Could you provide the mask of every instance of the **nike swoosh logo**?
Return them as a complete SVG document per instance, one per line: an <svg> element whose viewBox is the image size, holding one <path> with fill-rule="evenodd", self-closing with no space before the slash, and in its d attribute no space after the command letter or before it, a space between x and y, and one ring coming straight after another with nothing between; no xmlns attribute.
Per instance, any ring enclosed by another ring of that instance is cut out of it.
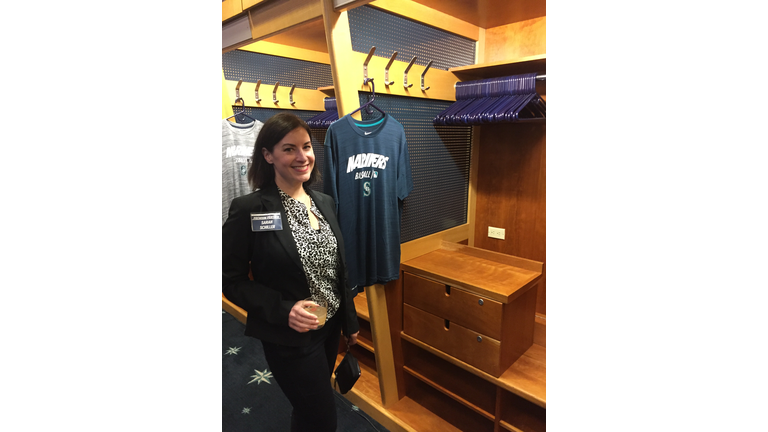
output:
<svg viewBox="0 0 768 432"><path fill-rule="evenodd" d="M373 132L364 132L365 135L368 135L372 133Z"/></svg>

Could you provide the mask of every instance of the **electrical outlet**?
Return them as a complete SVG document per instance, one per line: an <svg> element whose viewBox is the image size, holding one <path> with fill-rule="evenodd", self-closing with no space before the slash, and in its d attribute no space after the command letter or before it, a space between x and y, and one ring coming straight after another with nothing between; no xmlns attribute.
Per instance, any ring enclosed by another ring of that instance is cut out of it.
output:
<svg viewBox="0 0 768 432"><path fill-rule="evenodd" d="M489 225L488 230L488 237L504 240L505 238L505 228L501 228L491 227Z"/></svg>

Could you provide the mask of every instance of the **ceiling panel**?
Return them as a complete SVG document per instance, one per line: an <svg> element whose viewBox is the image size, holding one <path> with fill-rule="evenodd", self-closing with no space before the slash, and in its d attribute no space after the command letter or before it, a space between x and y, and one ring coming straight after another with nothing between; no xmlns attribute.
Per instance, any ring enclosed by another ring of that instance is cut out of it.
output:
<svg viewBox="0 0 768 432"><path fill-rule="evenodd" d="M270 42L321 52L328 53L327 43L326 42L324 25L322 19L320 19L302 24L265 39Z"/></svg>
<svg viewBox="0 0 768 432"><path fill-rule="evenodd" d="M539 17L546 16L546 0L527 0L523 1L511 0L412 0L415 2L463 20L477 26L487 29Z"/></svg>

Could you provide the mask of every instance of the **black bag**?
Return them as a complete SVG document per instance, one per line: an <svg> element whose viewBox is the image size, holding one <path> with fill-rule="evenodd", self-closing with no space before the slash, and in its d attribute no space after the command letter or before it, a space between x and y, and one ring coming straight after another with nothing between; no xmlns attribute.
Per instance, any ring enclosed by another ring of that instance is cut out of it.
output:
<svg viewBox="0 0 768 432"><path fill-rule="evenodd" d="M347 344L347 350L344 357L335 370L335 383L338 391L342 394L346 394L354 385L361 375L361 370L357 360L349 351L349 344Z"/></svg>

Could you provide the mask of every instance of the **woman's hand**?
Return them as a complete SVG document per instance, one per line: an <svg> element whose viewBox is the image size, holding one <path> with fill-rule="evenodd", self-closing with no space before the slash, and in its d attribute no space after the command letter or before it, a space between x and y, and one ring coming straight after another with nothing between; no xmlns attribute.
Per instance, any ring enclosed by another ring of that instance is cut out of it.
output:
<svg viewBox="0 0 768 432"><path fill-rule="evenodd" d="M303 305L306 303L313 303L314 302L301 300L295 303L289 314L289 322L288 320L289 327L300 333L306 332L310 330L314 330L318 328L319 322L316 316L304 310Z"/></svg>
<svg viewBox="0 0 768 432"><path fill-rule="evenodd" d="M351 335L347 338L347 342L349 346L351 346L357 344L357 339L359 332L359 331Z"/></svg>

